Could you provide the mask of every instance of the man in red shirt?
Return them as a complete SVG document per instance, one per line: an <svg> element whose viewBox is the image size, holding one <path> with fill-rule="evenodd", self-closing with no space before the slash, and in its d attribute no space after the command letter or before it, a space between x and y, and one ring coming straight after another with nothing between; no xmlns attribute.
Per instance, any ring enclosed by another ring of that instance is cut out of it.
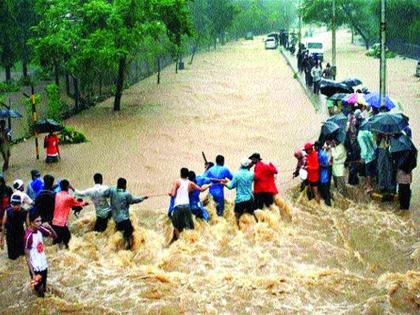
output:
<svg viewBox="0 0 420 315"><path fill-rule="evenodd" d="M275 176L278 172L275 166L270 162L269 164L263 163L259 153L253 153L249 158L255 166L254 171L254 194L255 204L257 209L263 209L264 205L267 207L271 206L274 202L274 197L278 192L275 182Z"/></svg>
<svg viewBox="0 0 420 315"><path fill-rule="evenodd" d="M44 148L46 148L46 152L47 156L46 159L46 163L53 163L58 162L58 159L60 155L58 144L59 144L59 139L57 135L52 132L51 132L45 137L44 142Z"/></svg>
<svg viewBox="0 0 420 315"><path fill-rule="evenodd" d="M54 240L53 244L59 244L63 243L67 249L71 236L71 234L68 228L68 218L72 207L82 207L88 205L88 203L83 201L79 201L75 198L69 194L69 190L70 184L68 180L62 179L60 185L61 191L56 194L55 199L55 203L54 214L52 222L52 227L56 233L58 237Z"/></svg>
<svg viewBox="0 0 420 315"><path fill-rule="evenodd" d="M313 144L311 143L307 143L304 145L304 149L307 154L306 158L307 160L307 165L306 167L308 175L307 174L308 188L311 189L315 197L316 202L319 204L320 202L320 196L318 188L320 176L319 173L319 166L318 153L317 151L313 149Z"/></svg>

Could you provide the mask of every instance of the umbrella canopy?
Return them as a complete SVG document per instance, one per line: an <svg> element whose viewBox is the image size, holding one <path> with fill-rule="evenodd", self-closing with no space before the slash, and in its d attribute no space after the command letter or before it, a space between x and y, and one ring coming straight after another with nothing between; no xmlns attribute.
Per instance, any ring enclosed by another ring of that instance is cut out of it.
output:
<svg viewBox="0 0 420 315"><path fill-rule="evenodd" d="M403 134L401 136L397 137L392 137L390 143L390 152L393 153L398 152L412 150L414 147L415 149L414 145L409 137Z"/></svg>
<svg viewBox="0 0 420 315"><path fill-rule="evenodd" d="M321 130L321 134L322 134L325 136L329 135L339 130L340 128L340 126L336 123L332 121L328 121L328 119L322 126Z"/></svg>
<svg viewBox="0 0 420 315"><path fill-rule="evenodd" d="M353 79L347 79L340 82L341 83L346 85L351 88L355 86L363 84L362 83L362 81L356 78L351 78Z"/></svg>
<svg viewBox="0 0 420 315"><path fill-rule="evenodd" d="M353 92L352 88L348 87L347 85L330 80L321 80L320 85L320 90L322 94L327 96L328 97L329 97L337 93L351 93Z"/></svg>
<svg viewBox="0 0 420 315"><path fill-rule="evenodd" d="M359 104L363 105L367 105L367 103L363 95L358 93L351 93L353 94L346 95L342 100L347 103L351 105Z"/></svg>
<svg viewBox="0 0 420 315"><path fill-rule="evenodd" d="M379 109L381 106L381 101L380 94L376 92L375 92L365 95L365 97L367 104L373 108ZM385 99L385 107L388 111L397 106L397 103L390 98L391 97L386 96Z"/></svg>
<svg viewBox="0 0 420 315"><path fill-rule="evenodd" d="M46 133L53 132L62 131L64 128L61 124L52 119L41 119L35 124L35 128L38 133Z"/></svg>
<svg viewBox="0 0 420 315"><path fill-rule="evenodd" d="M333 101L337 101L341 100L345 97L349 95L350 94L344 93L335 93L335 94L329 97L328 99Z"/></svg>
<svg viewBox="0 0 420 315"><path fill-rule="evenodd" d="M341 111L341 113L334 115L327 119L327 121L331 121L335 123L341 127L342 128L344 128L346 125L348 121L348 120L347 116L343 113Z"/></svg>
<svg viewBox="0 0 420 315"><path fill-rule="evenodd" d="M18 112L15 111L11 109L0 109L0 119L7 118L22 118L22 115Z"/></svg>
<svg viewBox="0 0 420 315"><path fill-rule="evenodd" d="M402 114L385 112L386 113L380 113L376 115L369 119L368 128L372 131L385 134L393 134L400 133L404 128L408 126L408 122L405 115L404 117Z"/></svg>

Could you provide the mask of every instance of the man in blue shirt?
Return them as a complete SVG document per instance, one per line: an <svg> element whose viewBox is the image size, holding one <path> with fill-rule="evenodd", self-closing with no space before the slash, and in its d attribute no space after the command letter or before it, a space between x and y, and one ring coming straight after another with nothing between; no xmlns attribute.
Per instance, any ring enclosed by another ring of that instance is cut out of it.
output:
<svg viewBox="0 0 420 315"><path fill-rule="evenodd" d="M207 173L207 177L210 178L213 184L210 188L209 191L216 203L216 210L218 216L223 216L224 208L224 186L220 182L224 179L229 178L227 179L232 180L233 176L229 169L224 166L224 157L221 155L216 155L216 165L210 168Z"/></svg>
<svg viewBox="0 0 420 315"><path fill-rule="evenodd" d="M31 176L32 180L28 183L26 191L26 194L33 200L35 200L38 195L44 188L44 183L42 179L40 178L41 176L40 172L37 170L32 170L31 172Z"/></svg>
<svg viewBox="0 0 420 315"><path fill-rule="evenodd" d="M236 192L235 205L234 210L237 223L239 228L239 221L241 216L245 213L254 214L255 207L253 194L253 190L254 172L251 172L249 169L252 164L252 160L245 158L241 160L241 164L240 168L237 173L234 174L232 181L228 182L227 180L223 180L223 184L230 190L236 188Z"/></svg>

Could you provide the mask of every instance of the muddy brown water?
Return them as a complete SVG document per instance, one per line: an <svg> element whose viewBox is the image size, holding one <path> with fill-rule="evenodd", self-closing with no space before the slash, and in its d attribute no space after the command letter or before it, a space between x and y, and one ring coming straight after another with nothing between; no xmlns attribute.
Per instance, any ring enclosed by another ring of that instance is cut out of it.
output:
<svg viewBox="0 0 420 315"><path fill-rule="evenodd" d="M36 299L31 295L26 265L23 258L15 262L8 261L4 252L0 253L0 309L7 314L41 313L104 314L250 313L298 314L414 314L420 310L420 258L419 235L413 219L419 213L416 209L404 215L395 212L395 207L368 203L362 192L352 191L353 201L335 194L334 207L330 208L308 201L294 187L299 180L291 181L291 172L294 166L293 151L307 140L316 140L322 118L317 115L277 51L264 51L262 40L234 42L214 52L203 53L197 56L193 65L176 75L169 68L164 71L162 85L156 85L153 77L126 90L121 113L112 113L112 99L71 119L67 123L85 132L90 141L84 144L62 147L63 160L57 165L50 166L33 159L33 140L14 147L12 168L6 179L25 177L33 167L62 178L69 178L76 188L89 187L94 172L103 172L106 183L113 184L119 176L127 177L129 190L137 194L158 194L167 192L180 167L186 166L200 173L203 166L201 151L205 152L210 160L220 153L224 154L227 166L234 170L238 168L240 158L256 151L260 152L264 160L271 161L279 167L278 187L292 209L293 219L291 223L282 222L277 207L257 212L258 223L251 217L243 215L239 230L234 221L232 203L228 202L224 218L216 218L212 202L207 206L213 216L209 223L196 221L196 230L183 233L181 240L167 248L172 229L166 215L167 197L156 197L132 207L132 219L136 228L134 250L123 250L121 233L116 233L112 223L104 234L91 233L94 222L93 206L84 209L79 219L72 217L70 227L73 237L68 251L47 246L50 292L44 300ZM235 193L228 193L227 198L231 200Z"/></svg>

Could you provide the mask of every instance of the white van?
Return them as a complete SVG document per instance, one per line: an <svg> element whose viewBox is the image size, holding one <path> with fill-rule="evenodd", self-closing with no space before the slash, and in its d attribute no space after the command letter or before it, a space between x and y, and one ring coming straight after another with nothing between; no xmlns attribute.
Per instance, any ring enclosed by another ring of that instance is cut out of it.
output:
<svg viewBox="0 0 420 315"><path fill-rule="evenodd" d="M319 57L322 62L324 53L324 48L323 43L319 42L308 41L306 44L306 47L309 53L309 55L315 56L315 55L319 56Z"/></svg>

